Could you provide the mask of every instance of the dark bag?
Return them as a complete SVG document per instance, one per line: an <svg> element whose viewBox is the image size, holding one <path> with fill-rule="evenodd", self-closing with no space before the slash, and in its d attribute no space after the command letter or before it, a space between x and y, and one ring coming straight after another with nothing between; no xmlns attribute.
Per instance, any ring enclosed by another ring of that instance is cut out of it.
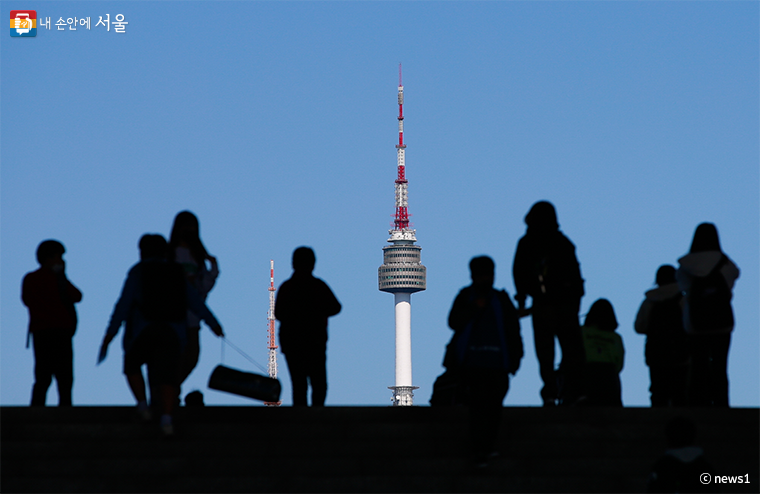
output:
<svg viewBox="0 0 760 494"><path fill-rule="evenodd" d="M689 315L692 331L696 333L708 333L734 327L734 316L731 304L732 293L721 271L727 260L725 254L707 276L693 278L691 287L688 295Z"/></svg>
<svg viewBox="0 0 760 494"><path fill-rule="evenodd" d="M218 365L211 374L208 384L209 388L272 403L279 401L281 390L280 380L257 374L240 371L222 365Z"/></svg>
<svg viewBox="0 0 760 494"><path fill-rule="evenodd" d="M446 406L461 405L465 404L463 380L455 369L450 368L437 378L433 385L433 391L430 401L430 406Z"/></svg>

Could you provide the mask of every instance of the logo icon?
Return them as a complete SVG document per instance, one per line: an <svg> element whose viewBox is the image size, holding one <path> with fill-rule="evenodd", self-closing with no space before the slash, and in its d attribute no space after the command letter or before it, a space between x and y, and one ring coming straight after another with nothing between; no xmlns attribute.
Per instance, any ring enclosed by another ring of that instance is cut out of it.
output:
<svg viewBox="0 0 760 494"><path fill-rule="evenodd" d="M13 37L35 37L37 33L37 14L35 10L10 10L10 35Z"/></svg>

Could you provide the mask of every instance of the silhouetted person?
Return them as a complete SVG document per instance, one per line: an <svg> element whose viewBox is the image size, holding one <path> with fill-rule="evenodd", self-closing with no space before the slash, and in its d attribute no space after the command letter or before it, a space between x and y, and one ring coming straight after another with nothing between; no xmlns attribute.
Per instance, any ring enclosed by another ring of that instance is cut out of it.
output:
<svg viewBox="0 0 760 494"><path fill-rule="evenodd" d="M147 364L151 393L158 391L159 396L151 396L151 401L158 404L161 416L161 425L164 435L173 435L172 413L177 399L179 380L179 361L186 338L187 311L191 310L207 323L217 336L223 336L223 331L217 320L203 302L195 289L187 283L181 265L166 260L167 244L162 236L147 234L142 237L139 243L141 261L130 269L120 297L116 304L100 350L99 362L105 358L108 346L118 332L123 322L127 324L123 338L124 358L124 372L131 390L137 402L138 413L147 421L150 417L141 365Z"/></svg>
<svg viewBox="0 0 760 494"><path fill-rule="evenodd" d="M702 448L694 446L694 441L696 430L694 423L685 417L676 417L668 422L665 428L668 446L666 453L654 465L650 474L646 492L656 493L719 492L716 484L711 481L714 476L714 470L711 464L704 459ZM699 480L703 474L710 474L710 481L705 484Z"/></svg>
<svg viewBox="0 0 760 494"><path fill-rule="evenodd" d="M734 326L734 317L731 305L732 291L735 281L739 276L739 269L721 250L717 229L713 223L702 223L696 229L689 254L679 259L679 267L676 276L680 288L685 294L685 303L683 313L684 326L690 337L691 368L689 390L689 401L691 405L729 407L727 362L731 336Z"/></svg>
<svg viewBox="0 0 760 494"><path fill-rule="evenodd" d="M584 357L578 315L581 297L584 293L583 282L573 243L559 231L555 209L551 202L541 201L533 205L525 218L527 232L518 243L513 266L513 272L518 308L521 314L525 313L526 296L532 297L532 317L535 347L541 376L544 385L540 393L545 406L554 406L558 398L564 404L571 404L579 397ZM563 354L561 364L563 385L560 391L558 384L558 376L555 372L555 336L558 340Z"/></svg>
<svg viewBox="0 0 760 494"><path fill-rule="evenodd" d="M172 228L169 244L169 259L177 262L182 266L188 283L195 288L204 303L208 294L214 286L219 273L217 259L206 251L199 234L199 222L196 216L190 211L182 211L176 215ZM187 311L187 343L184 348L180 361L180 385L184 382L197 365L200 352L200 318L191 311ZM206 265L208 260L210 268Z"/></svg>
<svg viewBox="0 0 760 494"><path fill-rule="evenodd" d="M687 383L689 367L689 339L683 327L682 303L683 295L675 279L676 269L670 265L663 265L658 270L656 276L657 288L646 291L645 298L638 312L634 326L637 333L646 335L645 360L650 372L650 384L651 403L653 407L676 406L687 406Z"/></svg>
<svg viewBox="0 0 760 494"><path fill-rule="evenodd" d="M624 363L624 348L621 336L615 330L618 325L612 305L608 300L602 298L593 303L586 317L584 325L581 329L585 348L586 363L584 369L584 398L581 403L585 406L609 406L622 407L621 390L619 375Z"/></svg>
<svg viewBox="0 0 760 494"><path fill-rule="evenodd" d="M47 391L55 376L59 397L59 406L72 406L73 370L73 356L72 341L77 325L77 315L74 305L82 300L82 294L65 276L65 261L61 258L65 252L64 246L56 240L45 240L37 247L36 256L41 268L25 275L22 285L22 301L28 307L30 318L27 339L27 348L32 337L35 362L35 381L32 392L31 406L45 406Z"/></svg>
<svg viewBox="0 0 760 494"><path fill-rule="evenodd" d="M339 313L341 309L341 305L325 282L311 275L315 264L315 255L310 247L299 247L294 251L292 259L293 275L278 288L275 306L275 318L280 321L279 334L280 346L285 356L292 382L293 406L307 406L307 391L310 382L312 390L312 406L324 406L327 391L326 354L328 318Z"/></svg>
<svg viewBox="0 0 760 494"><path fill-rule="evenodd" d="M495 265L489 256L474 257L470 262L472 284L462 289L456 297L449 315L448 322L455 334L449 346L450 369L454 369L460 377L465 401L469 407L469 421L476 466L485 466L488 458L498 453L495 448L499 427L502 404L509 388L509 375L517 373L523 353L523 346L517 312L506 291L494 289Z"/></svg>

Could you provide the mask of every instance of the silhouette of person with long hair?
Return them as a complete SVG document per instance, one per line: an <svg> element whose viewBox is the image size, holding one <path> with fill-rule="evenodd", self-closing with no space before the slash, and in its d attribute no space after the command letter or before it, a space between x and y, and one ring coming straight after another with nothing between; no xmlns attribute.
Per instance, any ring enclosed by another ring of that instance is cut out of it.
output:
<svg viewBox="0 0 760 494"><path fill-rule="evenodd" d="M118 332L122 324L127 322L123 338L124 360L123 371L137 403L138 414L146 421L152 418L147 403L145 380L141 369L142 365L147 364L151 393L152 404L161 411L160 424L164 435L169 436L174 433L172 415L177 398L179 383L179 363L183 347L186 343L187 311L191 311L207 323L217 336L223 336L223 329L194 288L188 284L181 266L166 259L167 243L161 235L146 234L139 241L141 261L130 269L119 299L115 306L101 346L98 363L105 359L109 345Z"/></svg>
<svg viewBox="0 0 760 494"><path fill-rule="evenodd" d="M513 273L519 313L526 314L525 301L529 295L532 299L532 318L535 348L543 385L541 392L544 406L554 406L558 399L562 404L571 405L580 395L584 357L578 314L581 298L584 294L584 285L573 243L560 231L554 206L546 201L539 201L533 205L525 218L527 232L518 243L513 266ZM559 342L562 352L561 375L555 373L555 336ZM561 392L558 383L560 376L563 382Z"/></svg>
<svg viewBox="0 0 760 494"><path fill-rule="evenodd" d="M307 406L307 394L309 382L312 389L311 401L313 406L324 406L327 392L326 355L328 318L340 313L341 305L327 284L312 274L315 264L315 254L310 247L299 247L294 252L292 258L293 275L278 288L275 306L275 318L280 321L279 334L280 345L288 366L292 384L293 406Z"/></svg>
<svg viewBox="0 0 760 494"><path fill-rule="evenodd" d="M499 428L502 404L509 387L509 375L517 373L523 354L523 346L517 312L507 293L493 288L495 276L495 264L489 256L474 257L470 262L472 284L462 289L455 299L448 318L449 325L455 334L449 347L455 363L452 367L459 376L464 398L469 407L469 424L475 462L478 467L486 467L488 458L497 454L495 446Z"/></svg>
<svg viewBox="0 0 760 494"><path fill-rule="evenodd" d="M55 376L59 397L59 406L72 406L73 370L73 351L72 344L78 320L74 304L82 301L82 294L67 278L65 272L65 262L62 257L65 252L64 245L55 240L46 240L39 244L36 255L40 268L25 275L22 284L22 301L28 308L30 318L27 339L27 349L32 338L35 363L34 373L35 379L32 392L31 406L45 406L47 392Z"/></svg>
<svg viewBox="0 0 760 494"><path fill-rule="evenodd" d="M204 303L208 294L214 286L219 273L218 262L216 258L208 253L200 238L199 228L199 222L195 214L189 211L182 211L176 215L170 237L168 258L182 265L188 283L195 288ZM184 382L197 365L200 352L200 319L191 311L187 312L187 343L183 351L180 361L180 385ZM210 268L206 265L206 260L210 263Z"/></svg>
<svg viewBox="0 0 760 494"><path fill-rule="evenodd" d="M731 336L734 326L734 317L731 305L732 291L735 281L739 276L739 269L721 250L717 229L713 223L701 223L696 229L689 253L680 259L676 277L680 288L686 294L683 315L684 326L690 337L691 368L689 390L689 401L691 405L729 407L727 367Z"/></svg>
<svg viewBox="0 0 760 494"><path fill-rule="evenodd" d="M647 291L636 317L634 328L637 333L646 335L645 360L650 372L650 397L652 407L679 406L687 406L687 382L689 367L689 340L683 326L682 302L683 298L681 290L676 281L676 268L670 265L659 266L656 275L656 288Z"/></svg>
<svg viewBox="0 0 760 494"><path fill-rule="evenodd" d="M622 407L621 388L619 376L624 364L624 348L621 336L616 331L618 324L612 305L607 299L602 298L594 302L588 312L582 329L586 361L584 368L584 386L585 398L580 402L585 406L607 406Z"/></svg>

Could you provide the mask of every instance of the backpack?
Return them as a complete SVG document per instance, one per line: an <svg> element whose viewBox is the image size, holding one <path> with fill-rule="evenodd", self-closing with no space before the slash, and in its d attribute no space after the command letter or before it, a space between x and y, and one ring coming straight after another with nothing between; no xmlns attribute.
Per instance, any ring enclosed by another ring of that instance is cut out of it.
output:
<svg viewBox="0 0 760 494"><path fill-rule="evenodd" d="M534 292L531 296L555 302L572 300L583 295L583 280L580 275L580 269L572 244L566 239L553 239L533 266L533 270L536 282Z"/></svg>
<svg viewBox="0 0 760 494"><path fill-rule="evenodd" d="M707 333L719 331L728 328L734 328L734 316L731 304L732 293L721 271L727 260L725 254L714 268L706 276L693 278L691 288L688 294L689 317L693 333Z"/></svg>

